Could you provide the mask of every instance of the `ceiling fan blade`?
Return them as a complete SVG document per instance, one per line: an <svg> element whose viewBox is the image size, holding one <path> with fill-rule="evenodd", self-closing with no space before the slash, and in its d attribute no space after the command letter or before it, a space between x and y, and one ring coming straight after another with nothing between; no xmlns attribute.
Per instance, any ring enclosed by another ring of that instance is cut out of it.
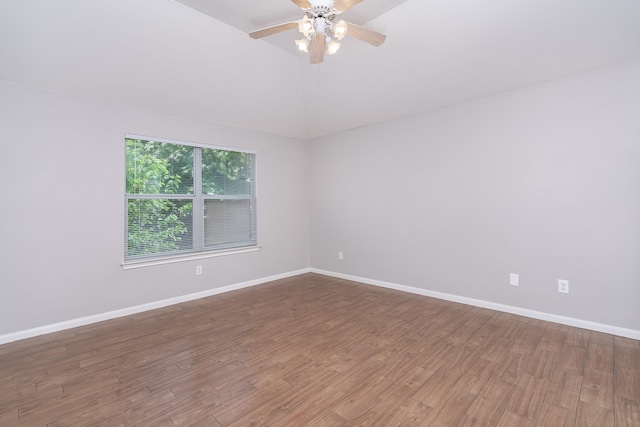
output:
<svg viewBox="0 0 640 427"><path fill-rule="evenodd" d="M290 22L266 28L249 33L249 36L252 38L257 39L274 34L288 30L298 28L298 23L294 21L295 22Z"/></svg>
<svg viewBox="0 0 640 427"><path fill-rule="evenodd" d="M343 12L349 9L363 1L364 0L337 0L334 4L334 9L335 9L339 12Z"/></svg>
<svg viewBox="0 0 640 427"><path fill-rule="evenodd" d="M347 31L346 35L353 37L370 44L374 46L379 46L385 41L386 37L385 35L379 33L365 28L351 23L347 23Z"/></svg>
<svg viewBox="0 0 640 427"><path fill-rule="evenodd" d="M293 4L294 3L299 7L303 9L307 9L312 8L312 7L308 0L292 0Z"/></svg>
<svg viewBox="0 0 640 427"><path fill-rule="evenodd" d="M325 34L314 34L311 41L310 60L310 64L317 64L322 62L324 57L325 39Z"/></svg>

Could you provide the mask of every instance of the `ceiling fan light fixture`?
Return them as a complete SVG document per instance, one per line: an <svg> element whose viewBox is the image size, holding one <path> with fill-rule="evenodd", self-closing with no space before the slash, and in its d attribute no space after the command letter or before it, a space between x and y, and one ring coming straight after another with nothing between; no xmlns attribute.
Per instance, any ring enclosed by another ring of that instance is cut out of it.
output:
<svg viewBox="0 0 640 427"><path fill-rule="evenodd" d="M347 23L343 20L339 20L339 21L334 23L332 26L332 30L336 39L341 40L344 38L347 32L348 27Z"/></svg>
<svg viewBox="0 0 640 427"><path fill-rule="evenodd" d="M314 20L309 18L306 14L303 18L298 21L297 20L299 32L303 34L307 39L312 34L315 32L314 24Z"/></svg>
<svg viewBox="0 0 640 427"><path fill-rule="evenodd" d="M332 40L327 43L327 54L332 55L336 53L340 47L340 43L334 40Z"/></svg>
<svg viewBox="0 0 640 427"><path fill-rule="evenodd" d="M369 29L347 22L341 19L336 21L336 17L343 12L362 2L364 0L290 0L301 8L304 14L301 19L280 24L250 32L249 36L254 39L258 39L289 30L297 29L304 36L299 40L294 40L298 50L310 54L310 64L318 64L322 62L325 54L333 55L338 51L341 45L338 41L342 40L347 35L374 46L379 46L385 41L386 36Z"/></svg>
<svg viewBox="0 0 640 427"><path fill-rule="evenodd" d="M309 52L308 47L309 49L309 41L307 38L303 38L299 40L295 40L295 42L299 50L303 52L308 53Z"/></svg>

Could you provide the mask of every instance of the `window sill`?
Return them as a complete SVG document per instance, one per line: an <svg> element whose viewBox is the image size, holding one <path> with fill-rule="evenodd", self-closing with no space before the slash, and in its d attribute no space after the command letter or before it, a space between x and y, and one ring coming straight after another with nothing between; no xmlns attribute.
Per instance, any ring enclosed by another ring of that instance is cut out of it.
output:
<svg viewBox="0 0 640 427"><path fill-rule="evenodd" d="M247 247L230 249L181 255L162 258L158 258L135 261L123 262L121 264L122 268L126 270L175 263L202 259L251 252L260 251L261 245Z"/></svg>

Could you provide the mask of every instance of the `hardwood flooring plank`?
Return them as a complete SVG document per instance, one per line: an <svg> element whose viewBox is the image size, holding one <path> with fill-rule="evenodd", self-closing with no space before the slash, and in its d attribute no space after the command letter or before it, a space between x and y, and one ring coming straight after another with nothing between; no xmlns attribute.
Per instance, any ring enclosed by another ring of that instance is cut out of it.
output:
<svg viewBox="0 0 640 427"><path fill-rule="evenodd" d="M528 325L521 329L518 334L511 349L512 352L518 353L529 356L533 355L534 352L541 341L544 331L544 327Z"/></svg>
<svg viewBox="0 0 640 427"><path fill-rule="evenodd" d="M517 385L526 371L532 357L519 353L509 351L507 358L498 369L496 373L497 377Z"/></svg>
<svg viewBox="0 0 640 427"><path fill-rule="evenodd" d="M590 338L590 331L584 329L578 328L574 328L568 327L567 333L566 344L585 349L587 349L589 344Z"/></svg>
<svg viewBox="0 0 640 427"><path fill-rule="evenodd" d="M414 367L411 371L407 372L402 375L395 375L391 376L387 375L391 380L395 380L392 384L380 393L379 397L390 402L403 402L412 397L415 393L434 373L421 367Z"/></svg>
<svg viewBox="0 0 640 427"><path fill-rule="evenodd" d="M586 363L585 370L595 370L613 374L613 346L608 346L592 343L589 345Z"/></svg>
<svg viewBox="0 0 640 427"><path fill-rule="evenodd" d="M336 390L331 386L326 386L318 392L308 398L296 403L288 405L288 413L274 425L290 426L288 425L303 425L312 424L317 418L321 417L343 397L344 393ZM345 420L332 411L331 414L340 420L340 424Z"/></svg>
<svg viewBox="0 0 640 427"><path fill-rule="evenodd" d="M569 412L566 408L562 408L545 402L542 406L540 414L537 418L535 425L541 427L551 426L564 427L573 426L573 422L570 418Z"/></svg>
<svg viewBox="0 0 640 427"><path fill-rule="evenodd" d="M545 401L549 403L575 412L580 396L580 392L582 387L583 377L572 371L564 371L557 369L551 379L550 385L545 398Z"/></svg>
<svg viewBox="0 0 640 427"><path fill-rule="evenodd" d="M19 408L0 407L0 425L17 425L19 422Z"/></svg>
<svg viewBox="0 0 640 427"><path fill-rule="evenodd" d="M23 426L129 426L133 425L238 427L254 425L283 426L505 426L640 427L640 341L605 334L315 274L306 274L134 315L4 345L0 345L0 425Z"/></svg>
<svg viewBox="0 0 640 427"><path fill-rule="evenodd" d="M621 397L627 400L632 401L640 402L640 346L634 341L615 337L614 342L614 352L615 356L614 377L615 393L617 397Z"/></svg>
<svg viewBox="0 0 640 427"><path fill-rule="evenodd" d="M586 403L590 403L609 410L614 410L614 394L613 375L610 373L597 370L589 370L585 372L580 393L580 401Z"/></svg>
<svg viewBox="0 0 640 427"><path fill-rule="evenodd" d="M480 358L477 358L467 366L462 375L456 383L454 387L463 389L475 395L477 395L485 386L497 368L494 363L485 360Z"/></svg>
<svg viewBox="0 0 640 427"><path fill-rule="evenodd" d="M587 352L586 348L582 348L571 344L566 344L561 351L558 363L558 369L576 372L580 375L583 375L586 361Z"/></svg>
<svg viewBox="0 0 640 427"><path fill-rule="evenodd" d="M518 383L509 403L507 411L530 420L534 421L538 418L549 384L549 380L535 378L525 374Z"/></svg>
<svg viewBox="0 0 640 427"><path fill-rule="evenodd" d="M279 381L268 387L256 390L244 395L239 395L238 398L228 401L228 404L214 408L213 415L220 423L226 426L259 408L268 402L271 402L292 388L289 384L283 381Z"/></svg>
<svg viewBox="0 0 640 427"><path fill-rule="evenodd" d="M577 426L592 427L615 427L615 416L613 411L601 407L597 405L591 405L581 401L578 406L577 415L575 425Z"/></svg>
<svg viewBox="0 0 640 427"><path fill-rule="evenodd" d="M382 401L378 396L387 388L391 385L392 379L382 376L370 379L344 395L336 404L332 409L336 413L348 421L354 422L358 419L363 417L363 415L373 411L376 405L380 405Z"/></svg>
<svg viewBox="0 0 640 427"><path fill-rule="evenodd" d="M567 337L567 333L563 331L555 329L551 327L543 327L544 332L538 345L537 350L541 350L559 353L561 352L565 344Z"/></svg>
<svg viewBox="0 0 640 427"><path fill-rule="evenodd" d="M331 411L327 411L310 421L307 425L307 427L344 427L348 425L347 421L338 415ZM284 427L287 425L282 425Z"/></svg>
<svg viewBox="0 0 640 427"><path fill-rule="evenodd" d="M552 377L558 364L560 357L560 353L544 349L539 347L529 360L524 373L538 379L545 379L550 380Z"/></svg>
<svg viewBox="0 0 640 427"><path fill-rule="evenodd" d="M495 377L492 377L478 395L465 414L470 418L469 423L472 420L479 425L496 425L504 413L515 389L515 385Z"/></svg>
<svg viewBox="0 0 640 427"><path fill-rule="evenodd" d="M453 369L443 364L414 394L412 398L433 408L435 408L440 402L448 397L452 393L453 387L459 380L464 372Z"/></svg>
<svg viewBox="0 0 640 427"><path fill-rule="evenodd" d="M340 399L345 393L337 391L331 385L339 375L335 372L323 377L318 377L306 383L291 388L289 392L278 397L272 402L267 403L232 423L233 426L258 425L269 425L280 424L287 420L291 420L292 425L299 425L303 416L309 421Z"/></svg>
<svg viewBox="0 0 640 427"><path fill-rule="evenodd" d="M425 417L421 422L425 425L436 427L439 426L456 426L460 421L476 397L474 394L462 389L456 389L450 394Z"/></svg>
<svg viewBox="0 0 640 427"><path fill-rule="evenodd" d="M496 427L535 427L535 422L524 416L519 415L509 411L506 411L498 423Z"/></svg>
<svg viewBox="0 0 640 427"><path fill-rule="evenodd" d="M640 426L640 404L638 400L630 400L623 397L616 397L615 414L615 425L618 427L625 427Z"/></svg>
<svg viewBox="0 0 640 427"><path fill-rule="evenodd" d="M385 425L386 419L397 409L396 405L387 401L379 400L375 400L371 408L363 412L358 416L349 420L349 425L354 427L359 426L363 427L366 426L381 426Z"/></svg>
<svg viewBox="0 0 640 427"><path fill-rule="evenodd" d="M424 404L413 399L409 399L406 403L399 407L394 411L384 420L378 425L383 426L397 426L401 427L416 426L422 426L426 425L427 420L432 417L431 413L436 410Z"/></svg>

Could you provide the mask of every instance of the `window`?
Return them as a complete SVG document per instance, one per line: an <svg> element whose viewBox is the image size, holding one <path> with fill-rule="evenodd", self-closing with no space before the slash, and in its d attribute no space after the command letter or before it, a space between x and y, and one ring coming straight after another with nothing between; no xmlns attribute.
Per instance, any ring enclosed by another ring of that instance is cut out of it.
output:
<svg viewBox="0 0 640 427"><path fill-rule="evenodd" d="M125 263L157 257L163 257L253 246L257 245L256 230L255 153L162 140L153 140L127 135L125 139L126 163L126 216Z"/></svg>

